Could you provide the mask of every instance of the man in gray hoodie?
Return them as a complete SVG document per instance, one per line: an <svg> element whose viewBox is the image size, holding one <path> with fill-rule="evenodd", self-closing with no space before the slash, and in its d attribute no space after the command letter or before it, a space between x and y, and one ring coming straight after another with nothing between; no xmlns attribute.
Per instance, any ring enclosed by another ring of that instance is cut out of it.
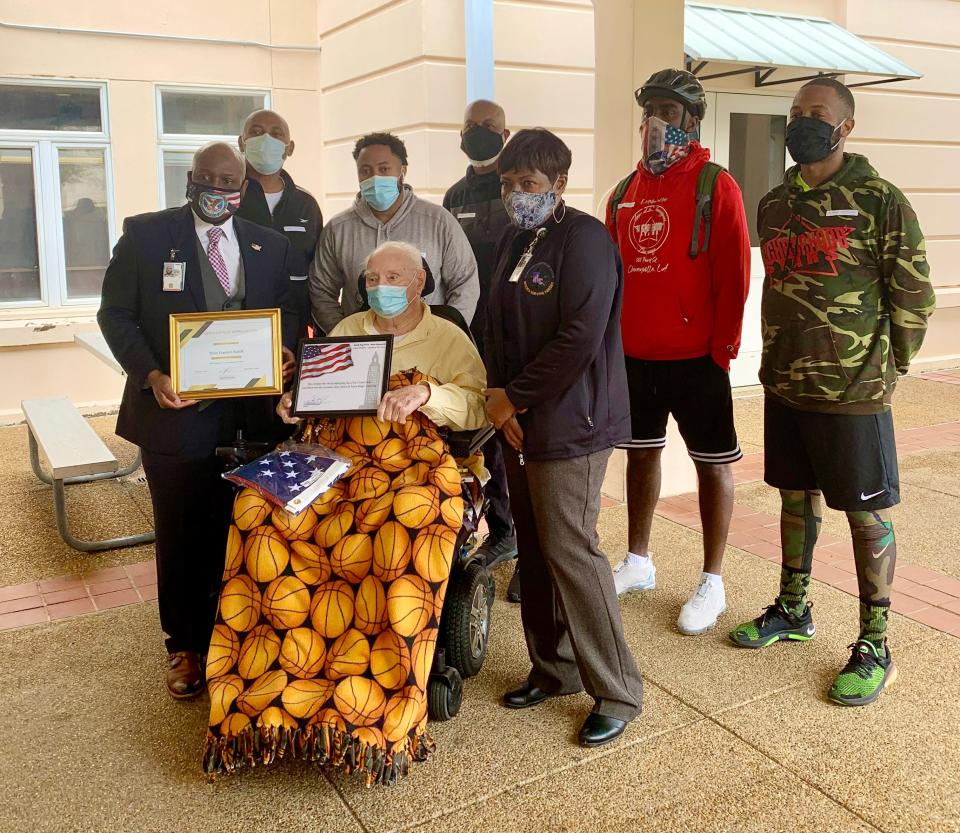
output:
<svg viewBox="0 0 960 833"><path fill-rule="evenodd" d="M373 133L359 138L352 154L356 162L360 189L352 207L333 217L323 229L309 275L309 290L313 319L327 333L342 319L361 309L363 303L358 290L358 280L367 256L382 243L392 240L410 243L422 253L434 276L436 290L424 299L430 304L449 304L460 312L468 325L472 320L479 296L477 264L469 241L452 215L441 206L417 197L410 186L403 182L407 169L407 154L404 142L390 133Z"/></svg>

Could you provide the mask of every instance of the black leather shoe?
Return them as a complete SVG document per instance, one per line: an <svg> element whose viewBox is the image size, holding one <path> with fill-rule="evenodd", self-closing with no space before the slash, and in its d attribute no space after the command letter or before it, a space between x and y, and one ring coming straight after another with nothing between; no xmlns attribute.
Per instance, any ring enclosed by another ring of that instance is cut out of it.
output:
<svg viewBox="0 0 960 833"><path fill-rule="evenodd" d="M502 702L505 707L513 709L521 709L534 706L550 698L552 696L536 687L526 684L518 689L510 691L503 695Z"/></svg>
<svg viewBox="0 0 960 833"><path fill-rule="evenodd" d="M515 568L513 575L509 583L506 595L508 602L519 604L521 601L521 594L519 568L519 563Z"/></svg>
<svg viewBox="0 0 960 833"><path fill-rule="evenodd" d="M627 725L625 721L591 712L585 721L579 732L579 744L584 747L597 747L608 743L619 737L624 731Z"/></svg>

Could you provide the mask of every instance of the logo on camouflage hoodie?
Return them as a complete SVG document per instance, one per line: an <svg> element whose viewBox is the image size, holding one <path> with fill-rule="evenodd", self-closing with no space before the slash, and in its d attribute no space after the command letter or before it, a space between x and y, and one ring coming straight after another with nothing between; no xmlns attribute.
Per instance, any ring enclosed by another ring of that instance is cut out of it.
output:
<svg viewBox="0 0 960 833"><path fill-rule="evenodd" d="M805 192L797 182L798 167L788 169L783 183L764 197L758 209L758 227L766 275L762 303L763 353L759 377L768 392L797 407L825 412L864 413L880 412L891 397L897 376L905 371L921 344L934 302L922 233L911 205L899 190L879 177L863 155L846 154L844 166L833 179Z"/></svg>

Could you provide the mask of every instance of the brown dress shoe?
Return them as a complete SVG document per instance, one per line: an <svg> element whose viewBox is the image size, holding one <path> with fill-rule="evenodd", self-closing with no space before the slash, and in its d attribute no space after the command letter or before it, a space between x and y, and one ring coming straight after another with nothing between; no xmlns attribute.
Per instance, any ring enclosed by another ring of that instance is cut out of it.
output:
<svg viewBox="0 0 960 833"><path fill-rule="evenodd" d="M171 696L177 699L190 699L196 697L203 690L204 677L199 654L189 651L181 651L168 654L167 688Z"/></svg>

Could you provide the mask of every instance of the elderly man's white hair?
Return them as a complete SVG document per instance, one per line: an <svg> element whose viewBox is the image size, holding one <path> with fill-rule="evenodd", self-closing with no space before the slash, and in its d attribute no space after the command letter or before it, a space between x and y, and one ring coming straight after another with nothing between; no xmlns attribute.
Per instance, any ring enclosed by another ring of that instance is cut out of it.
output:
<svg viewBox="0 0 960 833"><path fill-rule="evenodd" d="M219 150L223 149L233 154L236 158L238 162L244 170L246 165L244 157L237 147L229 143L221 141L214 141L206 144L199 148L193 156L191 169L196 169L199 158L211 149L216 148Z"/></svg>
<svg viewBox="0 0 960 833"><path fill-rule="evenodd" d="M409 243L401 241L389 241L380 245L369 254L364 264L364 271L367 270L372 259L378 255L392 252L403 256L404 260L408 261L409 266L415 269L422 269L422 255L419 249Z"/></svg>

